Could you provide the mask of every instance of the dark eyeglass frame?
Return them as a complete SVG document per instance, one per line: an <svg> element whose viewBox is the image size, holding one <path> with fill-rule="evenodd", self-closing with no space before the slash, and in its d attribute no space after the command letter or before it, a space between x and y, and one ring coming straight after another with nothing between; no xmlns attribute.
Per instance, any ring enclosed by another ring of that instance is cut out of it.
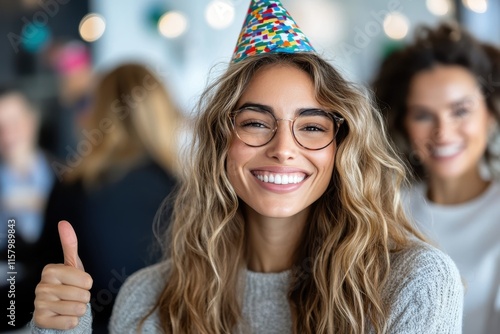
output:
<svg viewBox="0 0 500 334"><path fill-rule="evenodd" d="M237 137L246 145L252 147L261 147L267 145L275 136L277 132L278 126L278 121L291 121L291 131L295 142L300 146L308 150L316 151L321 150L329 146L334 142L339 130L345 119L335 113L326 111L318 108L313 108L305 110L306 111L313 111L315 110L320 111L332 118L336 127L335 132L331 141L327 144L319 148L309 148L300 143L297 138L294 131L294 124L297 119L301 116L304 111L301 113L292 119L277 118L273 113L267 110L258 107L252 106L244 106L230 113L229 115L233 129ZM236 129L235 118L239 112L244 110L252 110L260 112L265 112L272 116L275 121L276 126L272 130L272 135L268 141L263 144L259 145L251 145L245 142L239 135Z"/></svg>

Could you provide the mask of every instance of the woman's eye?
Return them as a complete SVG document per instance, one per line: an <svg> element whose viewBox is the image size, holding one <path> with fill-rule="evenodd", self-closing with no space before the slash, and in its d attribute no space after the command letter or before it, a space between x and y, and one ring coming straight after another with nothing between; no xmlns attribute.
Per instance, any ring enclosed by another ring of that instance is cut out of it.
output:
<svg viewBox="0 0 500 334"><path fill-rule="evenodd" d="M242 127L252 128L250 127L259 128L265 128L269 127L265 124L261 122L257 121L247 121L240 124L241 128Z"/></svg>
<svg viewBox="0 0 500 334"><path fill-rule="evenodd" d="M301 128L302 131L307 131L314 132L318 131L323 132L326 131L321 127L313 125L309 125Z"/></svg>
<svg viewBox="0 0 500 334"><path fill-rule="evenodd" d="M453 116L456 117L463 117L469 114L470 112L468 108L458 108L454 110L453 111Z"/></svg>
<svg viewBox="0 0 500 334"><path fill-rule="evenodd" d="M432 114L424 112L418 112L420 113L416 113L411 117L416 121L432 121L433 119L433 118Z"/></svg>

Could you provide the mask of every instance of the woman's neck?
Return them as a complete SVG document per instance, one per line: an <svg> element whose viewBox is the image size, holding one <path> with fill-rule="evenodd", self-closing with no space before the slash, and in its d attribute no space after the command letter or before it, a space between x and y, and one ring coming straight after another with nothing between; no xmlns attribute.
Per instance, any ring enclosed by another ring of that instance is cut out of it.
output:
<svg viewBox="0 0 500 334"><path fill-rule="evenodd" d="M249 270L257 272L281 272L290 269L294 263L294 259L297 248L302 240L309 210L305 210L292 217L282 218L274 218L264 217L247 207L245 220L248 238L247 239L247 265Z"/></svg>
<svg viewBox="0 0 500 334"><path fill-rule="evenodd" d="M491 182L486 180L482 179L478 172L476 173L471 173L457 179L450 179L430 178L428 182L428 191L427 196L433 203L449 205L466 203L479 196L487 189Z"/></svg>

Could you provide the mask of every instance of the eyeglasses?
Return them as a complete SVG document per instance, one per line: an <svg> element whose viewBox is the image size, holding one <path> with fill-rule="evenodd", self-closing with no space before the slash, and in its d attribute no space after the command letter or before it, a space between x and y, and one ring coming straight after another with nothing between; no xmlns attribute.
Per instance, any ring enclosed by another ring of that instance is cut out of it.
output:
<svg viewBox="0 0 500 334"><path fill-rule="evenodd" d="M231 113L232 123L236 136L247 145L253 147L260 147L265 145L271 141L274 137L278 128L278 121L290 121L292 134L296 142L301 146L310 150L320 150L328 146L333 142L338 131L344 119L332 113L327 112L320 109L307 109L302 111L293 119L278 119L270 112L261 108L252 106L246 106Z"/></svg>

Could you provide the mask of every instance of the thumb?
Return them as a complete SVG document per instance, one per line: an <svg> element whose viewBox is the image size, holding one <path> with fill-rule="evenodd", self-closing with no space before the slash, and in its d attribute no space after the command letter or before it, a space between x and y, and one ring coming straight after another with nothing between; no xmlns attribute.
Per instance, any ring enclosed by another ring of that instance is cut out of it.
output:
<svg viewBox="0 0 500 334"><path fill-rule="evenodd" d="M59 234L64 256L64 264L68 266L74 267L84 271L83 265L78 255L78 244L77 237L74 230L69 222L63 220L59 222L58 227Z"/></svg>

